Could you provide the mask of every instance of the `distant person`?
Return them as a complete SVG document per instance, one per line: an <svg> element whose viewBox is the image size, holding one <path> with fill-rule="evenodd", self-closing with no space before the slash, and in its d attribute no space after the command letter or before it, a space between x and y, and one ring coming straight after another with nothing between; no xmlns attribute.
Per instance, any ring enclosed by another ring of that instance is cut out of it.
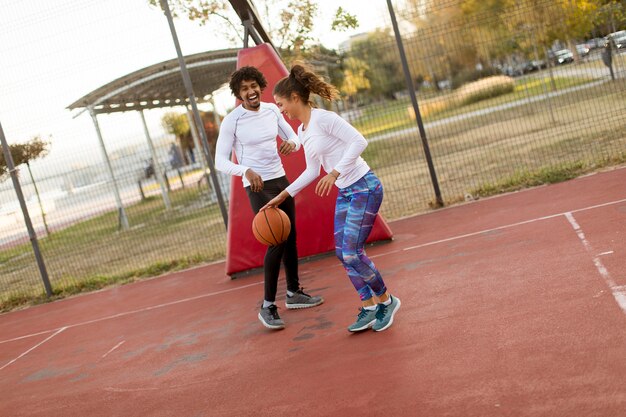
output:
<svg viewBox="0 0 626 417"><path fill-rule="evenodd" d="M216 147L215 165L217 169L225 173L241 177L254 214L289 185L279 154L287 155L301 146L298 137L273 103L261 102L261 94L267 85L267 81L261 72L255 67L245 66L234 72L230 80L231 93L243 102L225 117L221 125ZM296 229L295 204L292 198L287 198L278 205L288 216L292 227L287 241L279 245L268 247L264 260L264 278L265 282L264 299L258 317L263 325L271 329L280 329L284 327L284 322L279 316L275 302L281 259L284 264L287 284L286 308L293 309L313 307L323 303L323 298L306 294L300 286L298 271L298 257L296 243ZM231 162L230 155L233 150L239 163ZM277 135L283 140L278 150L276 142Z"/></svg>
<svg viewBox="0 0 626 417"><path fill-rule="evenodd" d="M183 162L182 157L178 148L174 143L172 143L168 151L169 158L169 162L172 169L176 169L176 170L180 169L183 165Z"/></svg>
<svg viewBox="0 0 626 417"><path fill-rule="evenodd" d="M338 188L334 219L334 235L336 252L360 298L362 304L356 321L348 327L349 332L357 332L372 328L376 331L383 331L392 325L394 317L401 304L400 299L390 294L380 273L374 264L365 254L364 245L371 231L383 198L383 188L380 181L360 155L367 146L367 141L355 128L335 113L314 107L309 95L313 93L331 101L337 94L336 88L322 80L319 76L300 65L294 65L288 76L280 80L273 89L275 102L280 110L290 118L303 122L298 129L298 136L304 148L307 168L295 181L262 208L276 206L293 197L317 178L322 167L327 174L316 184L315 191L318 196L328 196L333 185Z"/></svg>

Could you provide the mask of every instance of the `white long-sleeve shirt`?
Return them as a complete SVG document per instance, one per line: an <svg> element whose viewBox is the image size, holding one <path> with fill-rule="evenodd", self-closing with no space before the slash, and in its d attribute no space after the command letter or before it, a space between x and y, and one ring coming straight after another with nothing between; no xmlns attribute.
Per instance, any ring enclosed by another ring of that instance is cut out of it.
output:
<svg viewBox="0 0 626 417"><path fill-rule="evenodd" d="M296 145L296 150L300 149L300 142L296 134L280 112L275 104L262 102L258 111L252 111L245 109L241 104L225 117L221 124L216 147L215 168L227 174L241 176L245 187L250 185L244 173L249 169L253 169L265 181L285 176L285 172L277 148L276 139L277 135L283 140L292 140ZM234 151L238 163L231 162L230 155Z"/></svg>
<svg viewBox="0 0 626 417"><path fill-rule="evenodd" d="M303 130L302 124L298 129L298 136L304 148L306 163L306 169L286 190L290 195L294 196L319 176L321 167L329 174L333 169L340 173L335 183L338 188L344 188L356 182L368 172L370 168L360 155L367 146L367 141L354 127L334 112L314 108L311 112L311 116L307 129Z"/></svg>

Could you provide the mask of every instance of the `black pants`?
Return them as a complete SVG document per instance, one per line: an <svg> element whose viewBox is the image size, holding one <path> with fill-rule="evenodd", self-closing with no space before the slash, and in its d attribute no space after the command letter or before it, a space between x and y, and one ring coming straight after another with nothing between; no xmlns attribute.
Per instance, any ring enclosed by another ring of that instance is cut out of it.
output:
<svg viewBox="0 0 626 417"><path fill-rule="evenodd" d="M265 301L274 302L276 296L281 259L285 268L287 287L289 291L294 292L299 289L298 262L298 257L296 243L296 230L295 203L293 197L289 197L278 207L286 213L290 220L291 224L291 231L286 241L279 245L273 246L269 246L266 252L264 260L264 269ZM264 186L262 191L258 192L252 192L249 186L245 188L247 194L252 208L255 214L266 204L288 186L289 182L285 176L264 182Z"/></svg>

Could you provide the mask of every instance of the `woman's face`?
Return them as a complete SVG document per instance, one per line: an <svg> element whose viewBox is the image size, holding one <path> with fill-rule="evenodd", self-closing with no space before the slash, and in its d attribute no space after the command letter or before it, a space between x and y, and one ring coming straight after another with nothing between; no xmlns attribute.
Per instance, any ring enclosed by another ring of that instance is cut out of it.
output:
<svg viewBox="0 0 626 417"><path fill-rule="evenodd" d="M283 97L278 95L274 95L274 99L277 106L282 114L286 115L289 119L298 119L300 114L301 102L294 93L291 98Z"/></svg>

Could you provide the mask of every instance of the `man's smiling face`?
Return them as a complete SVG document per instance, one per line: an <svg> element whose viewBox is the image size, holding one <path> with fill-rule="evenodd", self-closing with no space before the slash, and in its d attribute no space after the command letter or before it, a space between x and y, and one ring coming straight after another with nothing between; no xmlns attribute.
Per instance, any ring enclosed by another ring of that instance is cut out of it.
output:
<svg viewBox="0 0 626 417"><path fill-rule="evenodd" d="M253 80L242 80L239 90L239 95L245 109L255 111L259 109L261 101L261 94L262 90L257 81Z"/></svg>

